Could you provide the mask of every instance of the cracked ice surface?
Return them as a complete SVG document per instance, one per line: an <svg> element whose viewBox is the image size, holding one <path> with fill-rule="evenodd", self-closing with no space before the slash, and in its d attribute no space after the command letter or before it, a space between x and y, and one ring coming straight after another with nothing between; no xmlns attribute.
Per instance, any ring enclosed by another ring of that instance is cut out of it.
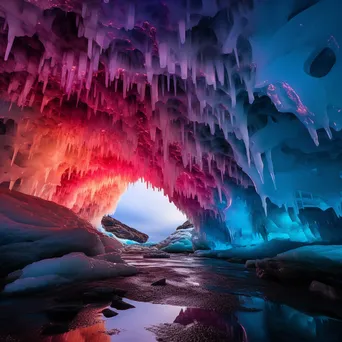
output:
<svg viewBox="0 0 342 342"><path fill-rule="evenodd" d="M229 241L240 244L278 237L309 241L321 238L331 239L326 227L341 215L342 163L340 156L342 118L340 114L342 107L340 92L342 69L340 46L342 42L341 4L333 0L281 0L273 1L247 0L226 2L221 0L183 1L143 1L14 0L0 2L0 73L1 123L0 183L14 189L62 204L95 224L105 214L113 211L118 200L129 184L142 178L153 187L160 188L196 225L207 239ZM318 214L319 220L311 220L310 216Z"/></svg>

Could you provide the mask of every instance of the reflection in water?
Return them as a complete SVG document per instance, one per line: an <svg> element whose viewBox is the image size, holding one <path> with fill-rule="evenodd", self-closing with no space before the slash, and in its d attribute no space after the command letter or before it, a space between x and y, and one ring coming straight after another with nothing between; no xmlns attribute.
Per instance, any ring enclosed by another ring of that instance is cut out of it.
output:
<svg viewBox="0 0 342 342"><path fill-rule="evenodd" d="M338 342L342 341L342 321L336 320L326 317L316 317L303 313L285 305L264 301L263 299L250 297L242 297L241 301L246 309L257 309L257 312L247 310L237 313L237 317L246 330L249 342L295 342L299 341L306 342Z"/></svg>
<svg viewBox="0 0 342 342"><path fill-rule="evenodd" d="M105 333L106 330L104 322L100 322L100 323L87 327L75 329L63 334L52 336L46 337L41 341L48 342L111 342L111 336Z"/></svg>
<svg viewBox="0 0 342 342"><path fill-rule="evenodd" d="M156 326L167 329L171 326L182 334L185 330L189 332L195 326L206 326L225 335L224 341L237 342L298 342L342 342L342 322L325 317L316 317L303 313L285 305L264 301L262 298L239 296L240 306L239 311L224 313L196 308L188 308L177 306L137 302L125 299L125 301L135 306L135 308L123 311L118 311L118 315L109 319L104 318L100 312L103 308L96 308L84 307L73 321L62 323L71 331L54 331L48 332L43 329L47 326L52 326L57 322L51 322L46 314L46 307L36 299L9 299L5 301L0 301L0 341L70 342L130 342L134 341L143 342L155 341L156 337L149 327ZM164 339L164 341L173 341L172 337ZM192 339L197 338L192 335ZM31 337L28 341L27 336Z"/></svg>
<svg viewBox="0 0 342 342"><path fill-rule="evenodd" d="M111 336L111 340L117 342L131 342L135 341L140 342L148 342L155 341L155 335L150 331L146 330L147 327L164 323L172 323L175 317L184 307L177 306L156 304L132 301L125 298L125 302L129 303L135 306L135 308L130 310L120 311L118 316L105 320L106 330L116 329L121 330L119 334Z"/></svg>
<svg viewBox="0 0 342 342"><path fill-rule="evenodd" d="M193 323L198 323L215 328L215 329L225 333L230 339L231 341L242 342L248 341L245 330L240 324L234 314L224 314L213 311L200 309L196 308L188 308L184 310L182 309L179 314L174 321L174 323L178 323L186 326Z"/></svg>

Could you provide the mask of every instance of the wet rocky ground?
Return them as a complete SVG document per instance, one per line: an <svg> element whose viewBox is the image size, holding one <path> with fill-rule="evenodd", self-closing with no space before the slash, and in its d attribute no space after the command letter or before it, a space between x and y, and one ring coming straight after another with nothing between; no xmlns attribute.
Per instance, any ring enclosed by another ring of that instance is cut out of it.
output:
<svg viewBox="0 0 342 342"><path fill-rule="evenodd" d="M304 287L267 281L257 278L254 270L246 270L243 265L215 259L197 258L190 255L173 255L169 258L145 258L140 254L124 254L122 258L138 267L139 272L136 276L118 278L102 281L80 283L56 288L47 292L33 293L28 296L0 297L0 341L47 341L51 342L106 341L162 341L166 342L209 341L256 342L289 341L342 341L342 305L338 302L322 298L310 292Z"/></svg>

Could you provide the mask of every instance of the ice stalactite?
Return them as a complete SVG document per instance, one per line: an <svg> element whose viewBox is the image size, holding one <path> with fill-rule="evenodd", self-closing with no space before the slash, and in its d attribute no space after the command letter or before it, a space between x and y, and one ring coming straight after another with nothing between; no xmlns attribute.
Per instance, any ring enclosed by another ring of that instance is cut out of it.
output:
<svg viewBox="0 0 342 342"><path fill-rule="evenodd" d="M93 221L112 210L127 185L141 178L160 189L202 229L209 235L208 228L215 230L215 221L221 230L217 235L226 240L233 239L236 230L227 216L235 210L249 216L253 205L271 220L274 206L298 213L308 207L333 208L337 215L341 215L341 165L338 148L342 137L340 84L341 65L339 47L342 43L341 26L338 14L341 6L332 0L316 1L303 10L296 1L278 0L279 11L270 2L242 1L218 2L202 1L201 6L179 0L162 4L154 1L85 1L51 2L14 0L0 3L0 17L4 28L0 37L0 59L1 143L5 147L0 155L1 183L12 188L58 202ZM246 235L250 236L271 231L271 225L251 222ZM245 190L240 193L236 188L246 189L255 195L244 200ZM312 18L317 18L317 29L311 27ZM299 193L313 196L304 201ZM264 22L271 12L275 20ZM276 226L286 230L285 224L277 222Z"/></svg>

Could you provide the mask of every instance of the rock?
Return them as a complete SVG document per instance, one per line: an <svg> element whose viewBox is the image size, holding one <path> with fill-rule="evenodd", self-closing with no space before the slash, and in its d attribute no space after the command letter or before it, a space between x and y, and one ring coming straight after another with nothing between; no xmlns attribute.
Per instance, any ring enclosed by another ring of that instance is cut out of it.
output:
<svg viewBox="0 0 342 342"><path fill-rule="evenodd" d="M13 282L19 278L20 278L23 273L22 270L16 270L18 271L14 271L7 275L7 277L5 279L5 283L7 284Z"/></svg>
<svg viewBox="0 0 342 342"><path fill-rule="evenodd" d="M315 280L313 281L312 281L309 287L309 289L310 291L318 294L326 298L333 300L337 300L341 298L339 295L338 290L331 286Z"/></svg>
<svg viewBox="0 0 342 342"><path fill-rule="evenodd" d="M94 288L89 291L85 292L83 295L83 299L85 303L86 303L109 302L116 293L115 292L113 288L99 287L98 288Z"/></svg>
<svg viewBox="0 0 342 342"><path fill-rule="evenodd" d="M5 277L10 273L23 268L29 264L45 259L61 257L64 255L75 252L83 253L88 256L93 256L104 253L105 249L101 239L105 236L97 230L87 221L79 217L70 210L55 203L32 196L2 188L0 188L0 206L3 210L0 214L0 250L1 260L6 262L0 262L0 278Z"/></svg>
<svg viewBox="0 0 342 342"><path fill-rule="evenodd" d="M133 308L135 308L136 307L132 305L123 301L122 300L120 297L116 296L114 296L112 300L111 307L116 309L119 310L125 310Z"/></svg>
<svg viewBox="0 0 342 342"><path fill-rule="evenodd" d="M241 258L234 258L236 257L228 259L228 262L232 263L245 264L246 260Z"/></svg>
<svg viewBox="0 0 342 342"><path fill-rule="evenodd" d="M107 253L99 255L94 257L96 259L108 261L114 263L124 263L124 262L121 257L121 255L116 252L110 252L112 253Z"/></svg>
<svg viewBox="0 0 342 342"><path fill-rule="evenodd" d="M108 254L112 254L113 253L118 254L118 250L119 252L123 247L122 243L116 239L105 235L101 235L100 239L104 247L104 252L106 253L99 253L98 255Z"/></svg>
<svg viewBox="0 0 342 342"><path fill-rule="evenodd" d="M47 326L43 327L42 331L42 335L57 335L65 333L69 331L71 329L67 326L69 325L61 324L48 324Z"/></svg>
<svg viewBox="0 0 342 342"><path fill-rule="evenodd" d="M47 310L46 313L49 319L56 322L68 322L74 319L79 312L83 309L83 305L73 304L68 304L70 305L66 305L54 307Z"/></svg>
<svg viewBox="0 0 342 342"><path fill-rule="evenodd" d="M109 216L104 216L102 219L101 223L103 228L108 232L112 233L117 237L123 239L125 239L135 241L140 243L144 243L148 240L149 236L133 228L128 226L117 220Z"/></svg>
<svg viewBox="0 0 342 342"><path fill-rule="evenodd" d="M83 301L86 303L93 303L102 302L100 303L106 302L110 303L112 301L113 297L124 297L127 292L128 291L119 288L105 287L96 287L84 293L83 294Z"/></svg>
<svg viewBox="0 0 342 342"><path fill-rule="evenodd" d="M162 250L169 253L182 253L193 252L193 248L192 239L194 228L187 228L189 229L184 229L178 230L173 233L168 237L159 243L158 243L157 247Z"/></svg>
<svg viewBox="0 0 342 342"><path fill-rule="evenodd" d="M151 284L151 286L165 286L166 284L166 279L164 278L162 279L161 279Z"/></svg>
<svg viewBox="0 0 342 342"><path fill-rule="evenodd" d="M245 268L249 269L250 268L256 268L256 261L254 260L247 260L245 264Z"/></svg>
<svg viewBox="0 0 342 342"><path fill-rule="evenodd" d="M99 286L100 287L96 287L92 288L92 291L98 293L100 295L105 295L103 296L109 295L113 295L115 290L115 289L111 287Z"/></svg>
<svg viewBox="0 0 342 342"><path fill-rule="evenodd" d="M117 335L121 332L120 331L119 329L114 329L116 328L109 330L104 333L108 335L110 336Z"/></svg>
<svg viewBox="0 0 342 342"><path fill-rule="evenodd" d="M275 257L256 260L256 272L258 277L263 278L273 279L280 282L285 282L298 285L302 285L308 287L314 280L325 284L329 284L337 288L341 288L342 270L342 260L340 251L341 245L311 245L298 248L279 254ZM317 291L324 292L320 285L316 285Z"/></svg>
<svg viewBox="0 0 342 342"><path fill-rule="evenodd" d="M107 308L103 310L102 309L102 313L106 318L110 318L115 316L119 314L118 313Z"/></svg>
<svg viewBox="0 0 342 342"><path fill-rule="evenodd" d="M210 251L213 249L215 249L215 243L212 241L208 241L203 235L205 234L200 234L200 233L196 231L197 232L193 232L192 241L192 246L194 251Z"/></svg>
<svg viewBox="0 0 342 342"><path fill-rule="evenodd" d="M124 297L126 295L127 291L119 288L115 288L114 291L114 295L116 295L120 297Z"/></svg>
<svg viewBox="0 0 342 342"><path fill-rule="evenodd" d="M151 253L157 252L159 251L157 247L153 247L141 245L137 244L138 245L126 245L123 252L129 254L134 254Z"/></svg>
<svg viewBox="0 0 342 342"><path fill-rule="evenodd" d="M176 230L180 230L185 229L194 228L194 225L188 220L186 221L181 225L176 228Z"/></svg>
<svg viewBox="0 0 342 342"><path fill-rule="evenodd" d="M162 252L157 252L155 253L145 253L143 256L143 258L170 258L170 254Z"/></svg>

